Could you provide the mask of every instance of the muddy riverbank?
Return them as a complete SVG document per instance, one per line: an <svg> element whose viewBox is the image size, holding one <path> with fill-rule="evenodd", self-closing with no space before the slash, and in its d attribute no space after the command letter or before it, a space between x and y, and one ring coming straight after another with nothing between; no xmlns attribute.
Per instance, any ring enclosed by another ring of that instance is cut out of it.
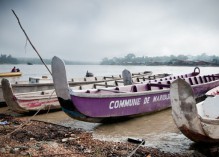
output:
<svg viewBox="0 0 219 157"><path fill-rule="evenodd" d="M6 121L8 124L0 125L0 140L5 142L0 145L1 156L14 156L18 155L23 156L79 156L128 156L139 144L134 144L127 141L129 137L145 139L145 144L139 148L133 156L209 156L213 156L217 155L218 146L210 146L196 145L179 132L171 118L171 110L166 110L155 114L154 114L132 119L118 123L108 124L88 123L75 120L68 117L61 111L38 115L33 117L17 115L15 118L1 114L0 122ZM5 113L8 115L16 115L4 108L0 108L1 113ZM28 124L21 128L21 126L27 122L31 118L32 120Z"/></svg>

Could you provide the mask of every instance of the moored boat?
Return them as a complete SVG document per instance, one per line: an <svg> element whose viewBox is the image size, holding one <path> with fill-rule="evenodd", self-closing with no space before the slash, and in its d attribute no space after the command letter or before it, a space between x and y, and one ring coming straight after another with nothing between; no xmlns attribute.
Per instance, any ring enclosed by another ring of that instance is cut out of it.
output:
<svg viewBox="0 0 219 157"><path fill-rule="evenodd" d="M122 84L123 84L123 78L119 75L113 75L109 76L99 76L91 77L73 78L68 81L69 85L78 89L90 88L107 87L118 86ZM12 84L11 84L14 93L24 93L41 91L54 89L54 85L52 80L48 78L41 77L37 77L33 78L29 77L29 82L16 82ZM141 82L147 80L155 79L158 78L162 78L168 75L169 74L158 74L152 75L152 71L148 71L144 72L141 72L133 74L132 73L132 78L133 82ZM0 103L2 103L2 105L5 101L3 97L3 94L2 87L0 84ZM0 105L1 108L1 104Z"/></svg>
<svg viewBox="0 0 219 157"><path fill-rule="evenodd" d="M178 76L174 76L159 80L137 84L108 88L95 89L83 90L80 91L71 89L68 84L66 74L65 65L63 61L57 57L53 57L52 64L52 72L53 80L57 96L63 111L71 117L77 119L85 121L96 122L104 122L113 119L117 119L127 117L131 117L150 113L159 111L170 107L169 89L171 82L178 78L183 78L191 84L192 84L196 93L196 97L202 96L206 91L214 87L219 85L219 80L218 75L204 76L198 76L200 71L182 75ZM198 82L202 81L202 83Z"/></svg>
<svg viewBox="0 0 219 157"><path fill-rule="evenodd" d="M59 104L58 100L54 91L54 89L52 90L44 90L32 92L15 93L12 88L12 86L8 80L7 79L3 79L1 83L2 87L3 94L4 100L5 100L8 107L13 111L19 113L28 113L34 111L51 109L49 110L57 109L61 108ZM53 81L47 78L49 77L44 77L46 78L32 78L28 81L32 83L31 84L41 85L44 83L51 82ZM81 85L80 86L74 87L72 88L76 88L79 89L89 87L89 85L85 85L85 87ZM146 76L145 73L138 73L133 75L140 76ZM109 86L113 84L108 84L109 81L107 79L105 86ZM154 77L156 78L161 78L161 73L159 76ZM151 72L147 72L147 74L150 73L151 75ZM85 80L88 81L93 81L91 80ZM167 76L165 75L167 74L163 75L162 76ZM98 85L96 84L95 84L96 87ZM135 78L137 77L133 77L133 79ZM94 84L92 84L93 86L94 87Z"/></svg>
<svg viewBox="0 0 219 157"><path fill-rule="evenodd" d="M43 111L48 110L61 109L60 105L57 98L56 94L54 90L48 90L33 92L24 93L20 93L14 94L13 91L12 87L8 79L2 79L1 83L2 85L3 95L7 105L9 108L11 110L15 112L23 114L32 112Z"/></svg>
<svg viewBox="0 0 219 157"><path fill-rule="evenodd" d="M17 77L22 75L22 73L20 72L3 72L5 73L0 73L0 77Z"/></svg>
<svg viewBox="0 0 219 157"><path fill-rule="evenodd" d="M187 137L191 140L195 142L202 143L219 143L219 95L217 95L213 97L208 97L203 101L199 103L196 103L194 90L193 90L192 86L183 80L180 79L175 81L171 84L171 90L170 90L172 110L172 116L178 129Z"/></svg>

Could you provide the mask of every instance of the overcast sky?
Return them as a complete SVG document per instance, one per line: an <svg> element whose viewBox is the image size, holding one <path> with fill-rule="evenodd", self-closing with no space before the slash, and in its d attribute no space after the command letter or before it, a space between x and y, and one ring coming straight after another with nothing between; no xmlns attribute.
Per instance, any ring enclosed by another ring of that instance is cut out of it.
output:
<svg viewBox="0 0 219 157"><path fill-rule="evenodd" d="M50 59L55 55L67 60L84 61L100 61L105 57L111 58L114 57L123 57L129 53L133 53L137 56L150 56L177 55L181 54L188 55L198 55L204 53L211 55L219 55L219 0L0 0L0 54L10 54L15 57L38 57L29 44L28 44L25 50L26 39L18 24L16 19L11 10L12 9L16 12L28 36L43 58Z"/></svg>

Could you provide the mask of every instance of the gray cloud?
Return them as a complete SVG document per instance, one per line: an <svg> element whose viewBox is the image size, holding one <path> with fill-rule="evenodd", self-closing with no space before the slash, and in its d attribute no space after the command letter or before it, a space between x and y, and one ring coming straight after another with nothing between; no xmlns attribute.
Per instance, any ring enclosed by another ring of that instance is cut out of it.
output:
<svg viewBox="0 0 219 157"><path fill-rule="evenodd" d="M98 61L105 57L123 56L129 53L134 53L138 56L150 56L188 54L198 55L202 53L217 54L219 49L218 43L219 39L219 33L218 29L219 23L218 17L219 13L218 7L219 1L215 0L159 0L65 0L39 0L35 1L23 0L18 1L14 0L1 0L0 3L0 53L26 57L37 56L30 46L28 45L26 54L24 48L26 40L11 10L13 8L19 17L24 28L28 34L31 40L41 54L43 58L50 58L56 55L64 59L86 61Z"/></svg>

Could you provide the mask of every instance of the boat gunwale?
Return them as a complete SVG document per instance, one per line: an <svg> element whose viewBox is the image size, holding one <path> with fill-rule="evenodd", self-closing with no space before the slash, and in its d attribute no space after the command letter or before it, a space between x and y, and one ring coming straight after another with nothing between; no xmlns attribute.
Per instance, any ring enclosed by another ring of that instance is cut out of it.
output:
<svg viewBox="0 0 219 157"><path fill-rule="evenodd" d="M145 91L134 92L132 91L125 93L119 93L119 89L117 93L116 90L115 90L114 94L113 91L108 91L113 93L110 94L106 93L101 94L95 93L84 93L80 90L72 90L70 86L69 92L71 97L72 96L82 97L97 98L102 98L111 97L109 98L116 97L122 97L129 96L127 97L136 96L140 96L148 94L157 94L161 92L167 92L171 89L170 88L164 89L157 89ZM193 88L194 88L205 85L212 84L219 81L219 77L217 80L215 80L203 83L195 84L191 85L192 87ZM209 76L207 75L203 75L200 77ZM133 86L135 85L131 85L129 86ZM99 89L95 89L93 90L97 90ZM191 78L193 77L188 77ZM108 88L103 88L106 89ZM86 91L88 90L83 90ZM194 77L196 77L195 75ZM123 90L122 92L124 92Z"/></svg>
<svg viewBox="0 0 219 157"><path fill-rule="evenodd" d="M199 115L200 121L204 123L213 124L215 124L219 125L219 119L211 118L207 117L203 117Z"/></svg>
<svg viewBox="0 0 219 157"><path fill-rule="evenodd" d="M102 94L94 93L90 93L74 92L74 91L69 94L72 96L82 97L97 98L110 98L108 97L112 98L115 97L113 98L122 97L128 97L141 96L151 94L155 94L168 92L171 89L167 88L169 89L160 89L152 90L137 92L131 92L123 93L119 93L119 91L111 94L106 93ZM109 92L111 92L110 90Z"/></svg>
<svg viewBox="0 0 219 157"><path fill-rule="evenodd" d="M33 97L35 96L30 97L32 96L28 97L22 97L21 95L21 97L14 95L15 97L18 101L23 100L33 100L44 99L48 99L57 98L57 96L55 95L51 96L47 95L48 96L41 96Z"/></svg>

